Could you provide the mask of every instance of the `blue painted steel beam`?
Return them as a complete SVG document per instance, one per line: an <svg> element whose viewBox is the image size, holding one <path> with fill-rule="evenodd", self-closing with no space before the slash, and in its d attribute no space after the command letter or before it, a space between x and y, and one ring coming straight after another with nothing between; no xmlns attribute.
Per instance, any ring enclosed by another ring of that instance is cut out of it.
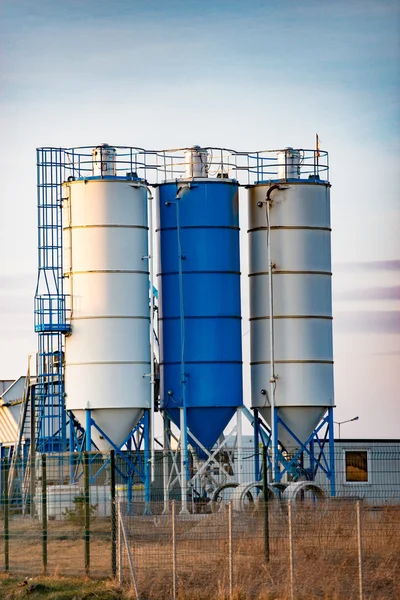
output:
<svg viewBox="0 0 400 600"><path fill-rule="evenodd" d="M86 409L85 414L85 449L87 452L91 452L92 447L91 430L92 420L91 415L91 411L90 409Z"/></svg>

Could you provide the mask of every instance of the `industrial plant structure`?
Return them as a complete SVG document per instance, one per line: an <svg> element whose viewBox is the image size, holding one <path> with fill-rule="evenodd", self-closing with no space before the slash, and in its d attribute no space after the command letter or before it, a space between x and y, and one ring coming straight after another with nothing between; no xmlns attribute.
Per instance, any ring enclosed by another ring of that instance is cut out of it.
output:
<svg viewBox="0 0 400 600"><path fill-rule="evenodd" d="M328 154L318 149L249 152L197 147L160 151L104 145L81 148L40 148L37 152L38 186L38 280L35 298L35 330L38 336L37 370L24 395L25 415L31 410L31 463L36 453L105 452L113 448L122 461L121 471L130 490L134 476L143 482L147 512L151 497L155 458L154 433L155 411L163 416L164 507L166 511L171 491L179 485L183 513L188 510L188 494L208 495L221 483L247 491L242 468L242 418L248 419L254 429L254 466L257 479L261 478L261 445L267 446L267 467L272 493L280 494L287 485L300 484L303 491L323 476L334 496L333 381L329 181ZM251 411L243 404L239 188L247 189L249 216L249 258L251 365ZM229 434L235 436L235 459L230 470L218 460L218 453L228 446ZM153 193L156 189L157 226L153 228ZM235 416L234 429L227 435L226 428ZM22 417L19 430L27 426Z"/></svg>

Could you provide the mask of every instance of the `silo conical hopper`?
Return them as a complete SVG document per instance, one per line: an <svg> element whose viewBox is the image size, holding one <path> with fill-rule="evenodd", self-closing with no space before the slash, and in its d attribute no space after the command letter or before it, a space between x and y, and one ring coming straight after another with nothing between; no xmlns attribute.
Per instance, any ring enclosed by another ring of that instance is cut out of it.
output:
<svg viewBox="0 0 400 600"><path fill-rule="evenodd" d="M115 150L107 145L94 149L91 175L64 183L63 220L64 239L63 246L64 273L69 285L71 300L71 334L65 341L65 376L66 406L85 428L85 409L91 409L91 417L117 447L121 444L140 420L144 410L150 407L150 352L147 191L131 180L131 176L117 177ZM92 426L92 439L100 450L107 451L111 444Z"/></svg>
<svg viewBox="0 0 400 600"><path fill-rule="evenodd" d="M269 233L271 246L274 332L275 394L275 406L279 416L301 443L305 443L334 401L333 372L331 278L330 184L326 182L299 178L299 171L291 162L278 181L255 184L249 191L249 263L252 407L258 409L268 424L271 424L270 393L271 360L270 343L270 312L268 244L268 228L266 206L267 193L273 185L271 193ZM299 445L281 424L278 431L279 441L289 449Z"/></svg>

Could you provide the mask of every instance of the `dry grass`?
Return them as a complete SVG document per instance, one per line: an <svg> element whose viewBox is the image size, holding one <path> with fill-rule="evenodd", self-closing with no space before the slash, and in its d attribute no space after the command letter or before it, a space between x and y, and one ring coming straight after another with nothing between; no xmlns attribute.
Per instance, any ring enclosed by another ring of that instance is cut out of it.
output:
<svg viewBox="0 0 400 600"><path fill-rule="evenodd" d="M294 511L293 524L295 567L295 600L327 599L359 599L356 516L354 504L340 503L317 508L311 507ZM284 600L290 597L288 523L286 512L275 509L270 516L270 560L267 564L264 559L263 515L233 514L234 588L234 600ZM220 513L199 518L177 520L177 571L179 590L179 600L229 600L228 526L226 513ZM400 509L390 508L380 511L363 511L364 592L367 600L398 600L400 596ZM172 551L169 519L159 520L152 525L150 520L127 518L137 578L142 600L170 600L172 588ZM158 542L154 542L156 529Z"/></svg>
<svg viewBox="0 0 400 600"><path fill-rule="evenodd" d="M358 561L355 505L351 503L336 502L325 505L311 506L293 510L293 527L295 563L295 600L350 600L358 598ZM234 592L233 600L285 600L289 597L289 561L288 522L286 512L274 507L270 513L270 560L267 564L264 559L263 514L233 513ZM177 572L179 600L229 600L228 521L226 512L209 515L192 515L185 518L177 517ZM392 507L381 510L363 509L363 555L365 600L398 600L400 596L400 507ZM172 561L171 520L169 516L143 517L125 517L134 562L141 600L170 600L172 596ZM82 528L67 522L49 522L48 563L47 574L57 579L65 575L83 576L84 572L84 545ZM10 570L28 576L41 573L41 525L33 520L14 517L11 522L10 559ZM110 519L94 519L91 528L91 576L104 578L111 575ZM128 561L124 557L124 578L129 588ZM103 582L109 593L120 594L112 584ZM81 598L96 598L96 593Z"/></svg>

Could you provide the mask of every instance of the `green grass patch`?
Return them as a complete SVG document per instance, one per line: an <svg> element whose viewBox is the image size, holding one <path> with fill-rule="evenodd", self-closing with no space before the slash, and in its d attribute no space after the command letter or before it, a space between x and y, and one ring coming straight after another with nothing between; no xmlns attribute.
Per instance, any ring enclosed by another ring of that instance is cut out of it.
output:
<svg viewBox="0 0 400 600"><path fill-rule="evenodd" d="M88 579L73 579L58 577L42 577L22 579L3 575L0 579L0 596L1 600L21 600L25 599L30 600L124 600L125 596L115 583L109 580L96 581L92 581Z"/></svg>

